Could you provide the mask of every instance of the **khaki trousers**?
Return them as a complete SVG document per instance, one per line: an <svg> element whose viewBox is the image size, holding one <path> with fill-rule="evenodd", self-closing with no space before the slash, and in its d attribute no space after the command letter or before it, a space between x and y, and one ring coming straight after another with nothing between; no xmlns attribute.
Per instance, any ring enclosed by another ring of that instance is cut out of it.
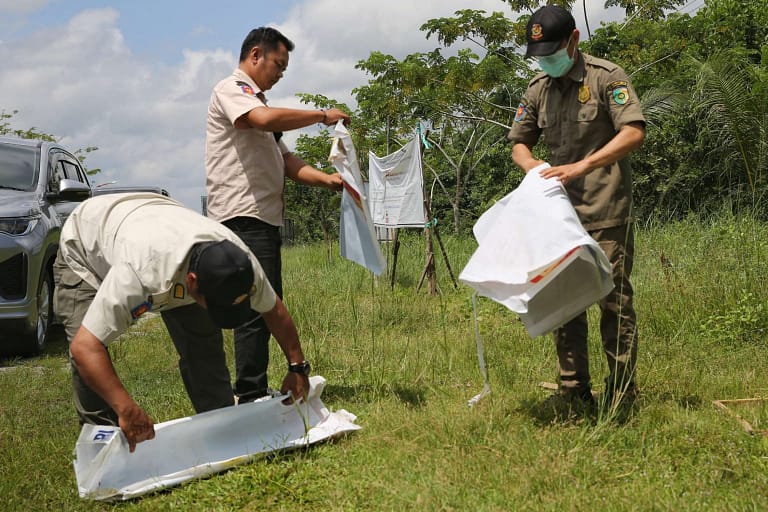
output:
<svg viewBox="0 0 768 512"><path fill-rule="evenodd" d="M633 291L630 281L634 252L634 234L631 224L604 229L590 231L590 235L597 241L606 254L612 266L614 289L598 303L601 312L600 323L600 330L604 352L607 359L609 373L606 383L606 389L623 389L634 382L636 367L638 337L636 323L636 315L633 305ZM554 334L557 354L560 384L563 389L586 389L590 384L590 376L587 345L588 333L587 315L586 311L556 330Z"/></svg>

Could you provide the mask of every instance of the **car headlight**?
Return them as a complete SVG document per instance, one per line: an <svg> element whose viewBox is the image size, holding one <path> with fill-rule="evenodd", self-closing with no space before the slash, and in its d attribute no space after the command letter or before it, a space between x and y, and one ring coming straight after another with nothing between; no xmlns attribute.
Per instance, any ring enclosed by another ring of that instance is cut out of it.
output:
<svg viewBox="0 0 768 512"><path fill-rule="evenodd" d="M0 218L0 232L15 236L23 235L28 233L33 230L39 219L39 216L25 216L23 217Z"/></svg>

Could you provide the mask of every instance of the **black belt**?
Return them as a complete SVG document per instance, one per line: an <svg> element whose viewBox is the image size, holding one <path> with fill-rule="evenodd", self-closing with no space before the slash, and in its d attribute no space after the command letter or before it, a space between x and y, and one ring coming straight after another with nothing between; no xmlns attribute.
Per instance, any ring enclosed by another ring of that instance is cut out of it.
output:
<svg viewBox="0 0 768 512"><path fill-rule="evenodd" d="M221 223L232 230L248 231L249 230L269 228L275 229L279 229L279 226L274 226L268 223L254 217L239 216L226 220Z"/></svg>

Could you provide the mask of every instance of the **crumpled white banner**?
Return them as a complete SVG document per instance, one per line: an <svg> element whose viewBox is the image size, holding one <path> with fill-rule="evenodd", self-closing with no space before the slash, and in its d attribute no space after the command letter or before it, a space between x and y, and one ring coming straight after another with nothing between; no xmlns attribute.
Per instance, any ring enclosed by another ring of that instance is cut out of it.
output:
<svg viewBox="0 0 768 512"><path fill-rule="evenodd" d="M583 228L562 184L554 178L544 179L538 173L550 164L542 164L528 172L518 188L493 205L478 219L473 230L479 245L458 278L481 294L496 301L519 314L531 338L547 333L582 312L613 289L611 266L601 247Z"/></svg>
<svg viewBox="0 0 768 512"><path fill-rule="evenodd" d="M84 425L76 445L74 465L80 497L97 500L128 500L156 490L177 485L192 479L204 477L250 461L258 455L273 451L302 447L360 429L355 423L356 416L344 410L330 412L319 398L327 382L320 376L311 376L310 381L311 388L307 400L290 405L282 405L283 396L210 411L192 416L156 424L154 439L137 444L134 453L130 453L127 441L119 427L110 426Z"/></svg>

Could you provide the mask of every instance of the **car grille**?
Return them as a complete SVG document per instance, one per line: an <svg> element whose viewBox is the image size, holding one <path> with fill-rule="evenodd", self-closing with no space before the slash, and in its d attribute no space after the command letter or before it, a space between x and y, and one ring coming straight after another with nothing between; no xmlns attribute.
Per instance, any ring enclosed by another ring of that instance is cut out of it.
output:
<svg viewBox="0 0 768 512"><path fill-rule="evenodd" d="M0 263L0 295L7 300L15 300L23 298L25 295L26 271L25 258L23 254L19 254L7 260Z"/></svg>

